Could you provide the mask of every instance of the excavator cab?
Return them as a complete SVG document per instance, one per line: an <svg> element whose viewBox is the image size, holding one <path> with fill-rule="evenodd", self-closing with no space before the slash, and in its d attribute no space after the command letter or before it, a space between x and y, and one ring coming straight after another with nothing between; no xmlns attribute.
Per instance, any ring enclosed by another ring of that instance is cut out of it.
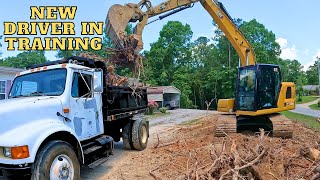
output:
<svg viewBox="0 0 320 180"><path fill-rule="evenodd" d="M281 82L281 73L279 65L261 64L255 64L257 65L244 66L239 68L238 75L237 90L235 99L220 99L218 103L218 111L230 113L235 112L236 118L229 116L222 116L217 123L217 128L215 132L215 136L223 136L227 133L232 133L250 130L255 132L262 128L268 131L272 131L272 136L279 137L288 138L292 137L292 128L291 121L278 113L283 111L295 109L296 102L295 95L295 85L291 82Z"/></svg>
<svg viewBox="0 0 320 180"><path fill-rule="evenodd" d="M277 108L277 100L279 96L280 89L281 83L281 78L280 67L276 65L258 64L259 65L245 66L239 68L238 81L237 86L236 105L235 109L245 111L254 111L266 109Z"/></svg>

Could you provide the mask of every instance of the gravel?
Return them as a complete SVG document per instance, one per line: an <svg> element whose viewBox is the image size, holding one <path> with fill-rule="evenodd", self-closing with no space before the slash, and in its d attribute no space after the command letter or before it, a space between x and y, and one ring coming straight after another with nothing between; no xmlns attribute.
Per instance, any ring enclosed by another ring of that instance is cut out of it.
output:
<svg viewBox="0 0 320 180"><path fill-rule="evenodd" d="M154 126L160 124L162 125L165 124L175 125L180 124L184 122L190 121L192 120L201 118L209 114L214 114L218 112L214 111L196 110L194 109L178 109L174 110L167 111L171 114L168 115L165 115L161 117L150 118L149 121L150 126Z"/></svg>

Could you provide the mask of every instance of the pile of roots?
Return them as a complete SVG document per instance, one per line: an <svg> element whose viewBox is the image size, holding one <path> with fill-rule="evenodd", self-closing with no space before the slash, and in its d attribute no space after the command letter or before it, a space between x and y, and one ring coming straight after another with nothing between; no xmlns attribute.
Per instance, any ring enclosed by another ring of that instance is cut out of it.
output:
<svg viewBox="0 0 320 180"><path fill-rule="evenodd" d="M215 118L208 117L195 124L181 127L177 129L172 130L171 134L172 138L159 136L152 150L156 155L157 164L161 164L150 171L150 175L157 179L186 179L190 180L207 179L300 179L320 179L320 158L319 133L307 128L300 124L295 123L295 136L291 139L274 138L269 136L269 133L261 129L259 133L251 134L230 134L226 137L220 138L214 136L215 122Z"/></svg>

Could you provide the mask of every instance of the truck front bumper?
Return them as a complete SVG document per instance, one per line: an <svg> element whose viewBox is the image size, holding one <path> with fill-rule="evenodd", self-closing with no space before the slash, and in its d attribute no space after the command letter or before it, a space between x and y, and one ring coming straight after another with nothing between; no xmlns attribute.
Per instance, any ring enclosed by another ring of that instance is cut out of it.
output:
<svg viewBox="0 0 320 180"><path fill-rule="evenodd" d="M31 165L12 165L0 164L0 178L5 177L16 176L20 176L31 175Z"/></svg>

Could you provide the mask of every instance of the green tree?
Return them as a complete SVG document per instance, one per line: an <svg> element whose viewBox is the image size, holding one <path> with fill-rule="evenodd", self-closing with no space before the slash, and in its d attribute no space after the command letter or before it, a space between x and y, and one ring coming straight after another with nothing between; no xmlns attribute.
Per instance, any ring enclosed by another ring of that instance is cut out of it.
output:
<svg viewBox="0 0 320 180"><path fill-rule="evenodd" d="M24 68L31 65L43 63L47 61L48 61L45 56L45 52L43 51L26 51L21 53L20 53L15 57L9 57L5 58L0 62L0 66L6 66L20 68Z"/></svg>
<svg viewBox="0 0 320 180"><path fill-rule="evenodd" d="M181 107L191 107L192 103L190 99L191 92L191 84L186 82L192 77L192 69L191 54L192 54L190 49L191 45L191 40L193 32L188 24L184 25L180 22L176 21L169 21L166 25L165 24L160 32L160 37L156 42L151 44L151 50L144 53L146 58L147 62L145 62L146 72L145 70L146 77L146 81L152 85L162 85L160 86L174 85L181 90Z"/></svg>
<svg viewBox="0 0 320 180"><path fill-rule="evenodd" d="M315 61L314 65L311 66L307 69L306 74L307 84L311 85L315 85L319 84L318 68L318 61Z"/></svg>
<svg viewBox="0 0 320 180"><path fill-rule="evenodd" d="M260 63L279 64L278 58L281 53L280 45L276 42L276 38L274 33L273 32L268 30L264 25L260 23L255 19L252 20L248 22L244 22L240 25L240 29L244 34L245 36L252 45L256 54L257 61Z"/></svg>

